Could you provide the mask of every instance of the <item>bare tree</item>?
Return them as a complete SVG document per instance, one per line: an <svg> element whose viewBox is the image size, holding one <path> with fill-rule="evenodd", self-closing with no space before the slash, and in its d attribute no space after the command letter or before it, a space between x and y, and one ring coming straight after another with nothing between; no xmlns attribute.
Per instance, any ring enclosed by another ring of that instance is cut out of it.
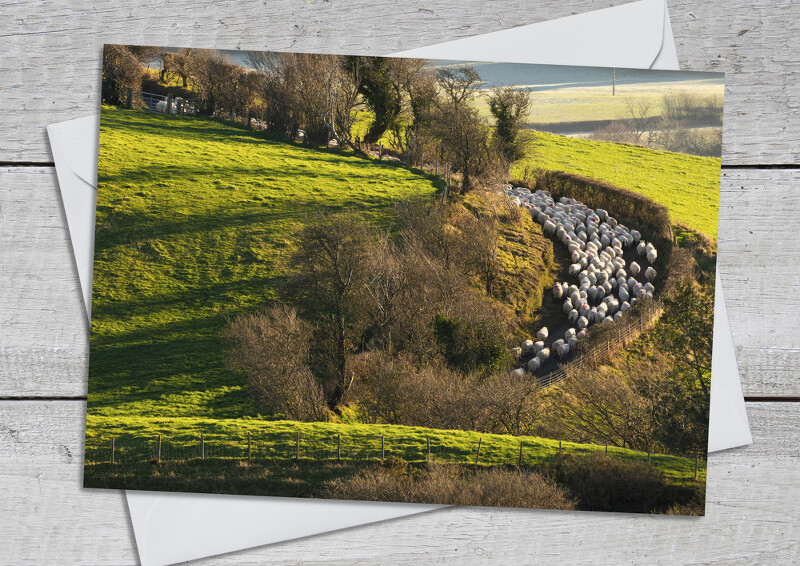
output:
<svg viewBox="0 0 800 566"><path fill-rule="evenodd" d="M361 218L353 214L320 215L308 222L297 236L297 249L292 258L295 271L287 286L288 295L316 316L318 329L314 351L326 361L333 384L329 403L332 408L338 405L353 381L346 371L346 356L359 348L367 322L365 289L369 276L369 263L375 241L374 231Z"/></svg>
<svg viewBox="0 0 800 566"><path fill-rule="evenodd" d="M308 356L311 328L300 319L295 309L284 305L278 305L259 313L241 316L231 321L225 333L226 337L233 346L228 353L228 363L231 367L245 372L248 388L254 396L257 405L274 413L283 414L286 418L304 421L327 420L327 412L321 387L312 374L308 365Z"/></svg>
<svg viewBox="0 0 800 566"><path fill-rule="evenodd" d="M649 145L650 141L650 134L654 121L650 115L651 109L651 105L649 101L645 100L641 100L636 103L628 99L627 104L629 119L628 121L630 130L633 136L634 144L639 145Z"/></svg>
<svg viewBox="0 0 800 566"><path fill-rule="evenodd" d="M472 103L481 80L474 68L466 66L454 69L448 68L437 69L437 83L439 91L431 127L434 136L440 141L444 157L452 164L453 170L461 174L461 192L465 193L488 181L492 182L504 178L507 166L492 146L490 140L490 127Z"/></svg>
<svg viewBox="0 0 800 566"><path fill-rule="evenodd" d="M125 103L128 89L141 89L143 70L140 59L129 46L119 45L106 45L103 52L103 76L106 86L103 94L104 100L114 104L120 104Z"/></svg>

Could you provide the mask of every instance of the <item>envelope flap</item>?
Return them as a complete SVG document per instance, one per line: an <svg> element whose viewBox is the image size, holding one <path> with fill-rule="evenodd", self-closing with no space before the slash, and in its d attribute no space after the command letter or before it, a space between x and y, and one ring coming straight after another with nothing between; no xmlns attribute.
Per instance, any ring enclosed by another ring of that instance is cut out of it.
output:
<svg viewBox="0 0 800 566"><path fill-rule="evenodd" d="M50 133L51 144L56 145L58 151L64 158L63 163L68 166L73 173L93 188L97 187L97 160L99 144L99 115L94 115L58 124L51 125L48 129Z"/></svg>
<svg viewBox="0 0 800 566"><path fill-rule="evenodd" d="M393 55L403 57L531 63L532 53L539 64L632 68L650 68L660 53L664 39L665 21L665 0L642 0L626 5L604 9L482 35L480 44L472 37L401 52Z"/></svg>

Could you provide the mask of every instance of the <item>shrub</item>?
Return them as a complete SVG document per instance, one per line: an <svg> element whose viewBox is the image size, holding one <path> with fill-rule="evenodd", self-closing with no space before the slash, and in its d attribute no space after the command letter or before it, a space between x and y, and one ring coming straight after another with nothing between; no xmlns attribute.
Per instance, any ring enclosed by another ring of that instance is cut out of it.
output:
<svg viewBox="0 0 800 566"><path fill-rule="evenodd" d="M268 411L281 414L290 419L305 421L327 420L327 411L322 390L307 365L309 343L311 334L311 328L299 318L294 308L278 305L260 313L241 316L230 322L225 334L234 347L228 352L228 362L231 367L245 371L248 388L254 396L256 403Z"/></svg>
<svg viewBox="0 0 800 566"><path fill-rule="evenodd" d="M441 464L429 464L421 468L413 468L402 463L385 467L378 465L352 478L334 480L329 487L328 497L344 499L447 504L477 506L542 508L551 509L576 509L575 502L553 481L533 471L499 468L472 470L457 466Z"/></svg>
<svg viewBox="0 0 800 566"><path fill-rule="evenodd" d="M643 463L626 462L609 458L595 452L592 456L577 457L566 454L560 454L547 470L558 483L568 487L570 495L578 501L578 509L615 512L662 513L680 506L690 505L701 515L704 504L704 489L678 486L669 483L663 473Z"/></svg>
<svg viewBox="0 0 800 566"><path fill-rule="evenodd" d="M661 252L665 244L673 240L670 218L666 207L640 194L589 178L558 171L538 171L536 178L535 189L548 190L556 200L561 197L574 198L595 209L602 208L611 211L614 217L624 224L641 232L644 238L655 243Z"/></svg>
<svg viewBox="0 0 800 566"><path fill-rule="evenodd" d="M505 343L504 335L489 318L469 318L450 317L441 313L436 316L434 323L436 338L442 349L443 355L450 366L466 372L477 371L482 373L507 369L512 362L509 350Z"/></svg>

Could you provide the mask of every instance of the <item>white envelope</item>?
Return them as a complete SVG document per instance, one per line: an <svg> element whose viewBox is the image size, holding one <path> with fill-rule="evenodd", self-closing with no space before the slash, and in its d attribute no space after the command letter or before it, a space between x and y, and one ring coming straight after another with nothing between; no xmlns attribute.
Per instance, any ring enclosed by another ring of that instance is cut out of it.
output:
<svg viewBox="0 0 800 566"><path fill-rule="evenodd" d="M287 498L127 491L127 498L140 559L145 566L175 563L438 509L436 505L314 500ZM403 52L395 55L414 57L631 68L679 69L665 0L645 0L635 3ZM91 300L98 144L98 115L47 126L88 316ZM752 443L720 280L717 274L714 329L709 453Z"/></svg>

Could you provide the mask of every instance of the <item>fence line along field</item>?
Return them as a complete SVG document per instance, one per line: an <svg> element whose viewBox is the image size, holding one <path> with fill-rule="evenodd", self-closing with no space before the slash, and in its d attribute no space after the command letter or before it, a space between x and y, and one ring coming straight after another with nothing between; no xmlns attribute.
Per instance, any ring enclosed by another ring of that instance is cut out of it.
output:
<svg viewBox="0 0 800 566"><path fill-rule="evenodd" d="M103 102L101 121L84 485L94 487L684 514L703 514L710 346L711 324L705 315L714 267L719 160L651 149L657 147L710 156L714 138L646 139L650 147L631 146L616 123L595 131L595 142L524 130L534 93L496 81L509 67L489 63L484 81L474 66L332 55L249 53L243 66L217 52L106 46ZM620 87L665 81L683 89L686 75L622 78ZM700 125L649 114L650 133ZM140 61L157 53L164 66L143 82ZM698 117L705 108L696 97L684 97ZM598 110L603 116L620 108L616 99ZM665 90L650 84L649 101ZM722 114L710 96L707 113Z"/></svg>
<svg viewBox="0 0 800 566"><path fill-rule="evenodd" d="M92 477L93 468L106 464L175 463L194 460L259 461L263 462L296 460L382 462L400 460L407 462L431 462L493 466L523 465L537 467L550 463L559 455L585 456L602 455L627 463L647 463L677 484L705 479L705 462L699 458L650 453L605 445L573 443L535 437L488 434L469 431L451 431L393 425L352 425L328 423L300 423L292 421L254 422L236 423L198 421L191 432L168 432L169 420L152 420L148 432L130 433L121 428L107 428L102 436L95 434L87 442L86 454L87 474Z"/></svg>

